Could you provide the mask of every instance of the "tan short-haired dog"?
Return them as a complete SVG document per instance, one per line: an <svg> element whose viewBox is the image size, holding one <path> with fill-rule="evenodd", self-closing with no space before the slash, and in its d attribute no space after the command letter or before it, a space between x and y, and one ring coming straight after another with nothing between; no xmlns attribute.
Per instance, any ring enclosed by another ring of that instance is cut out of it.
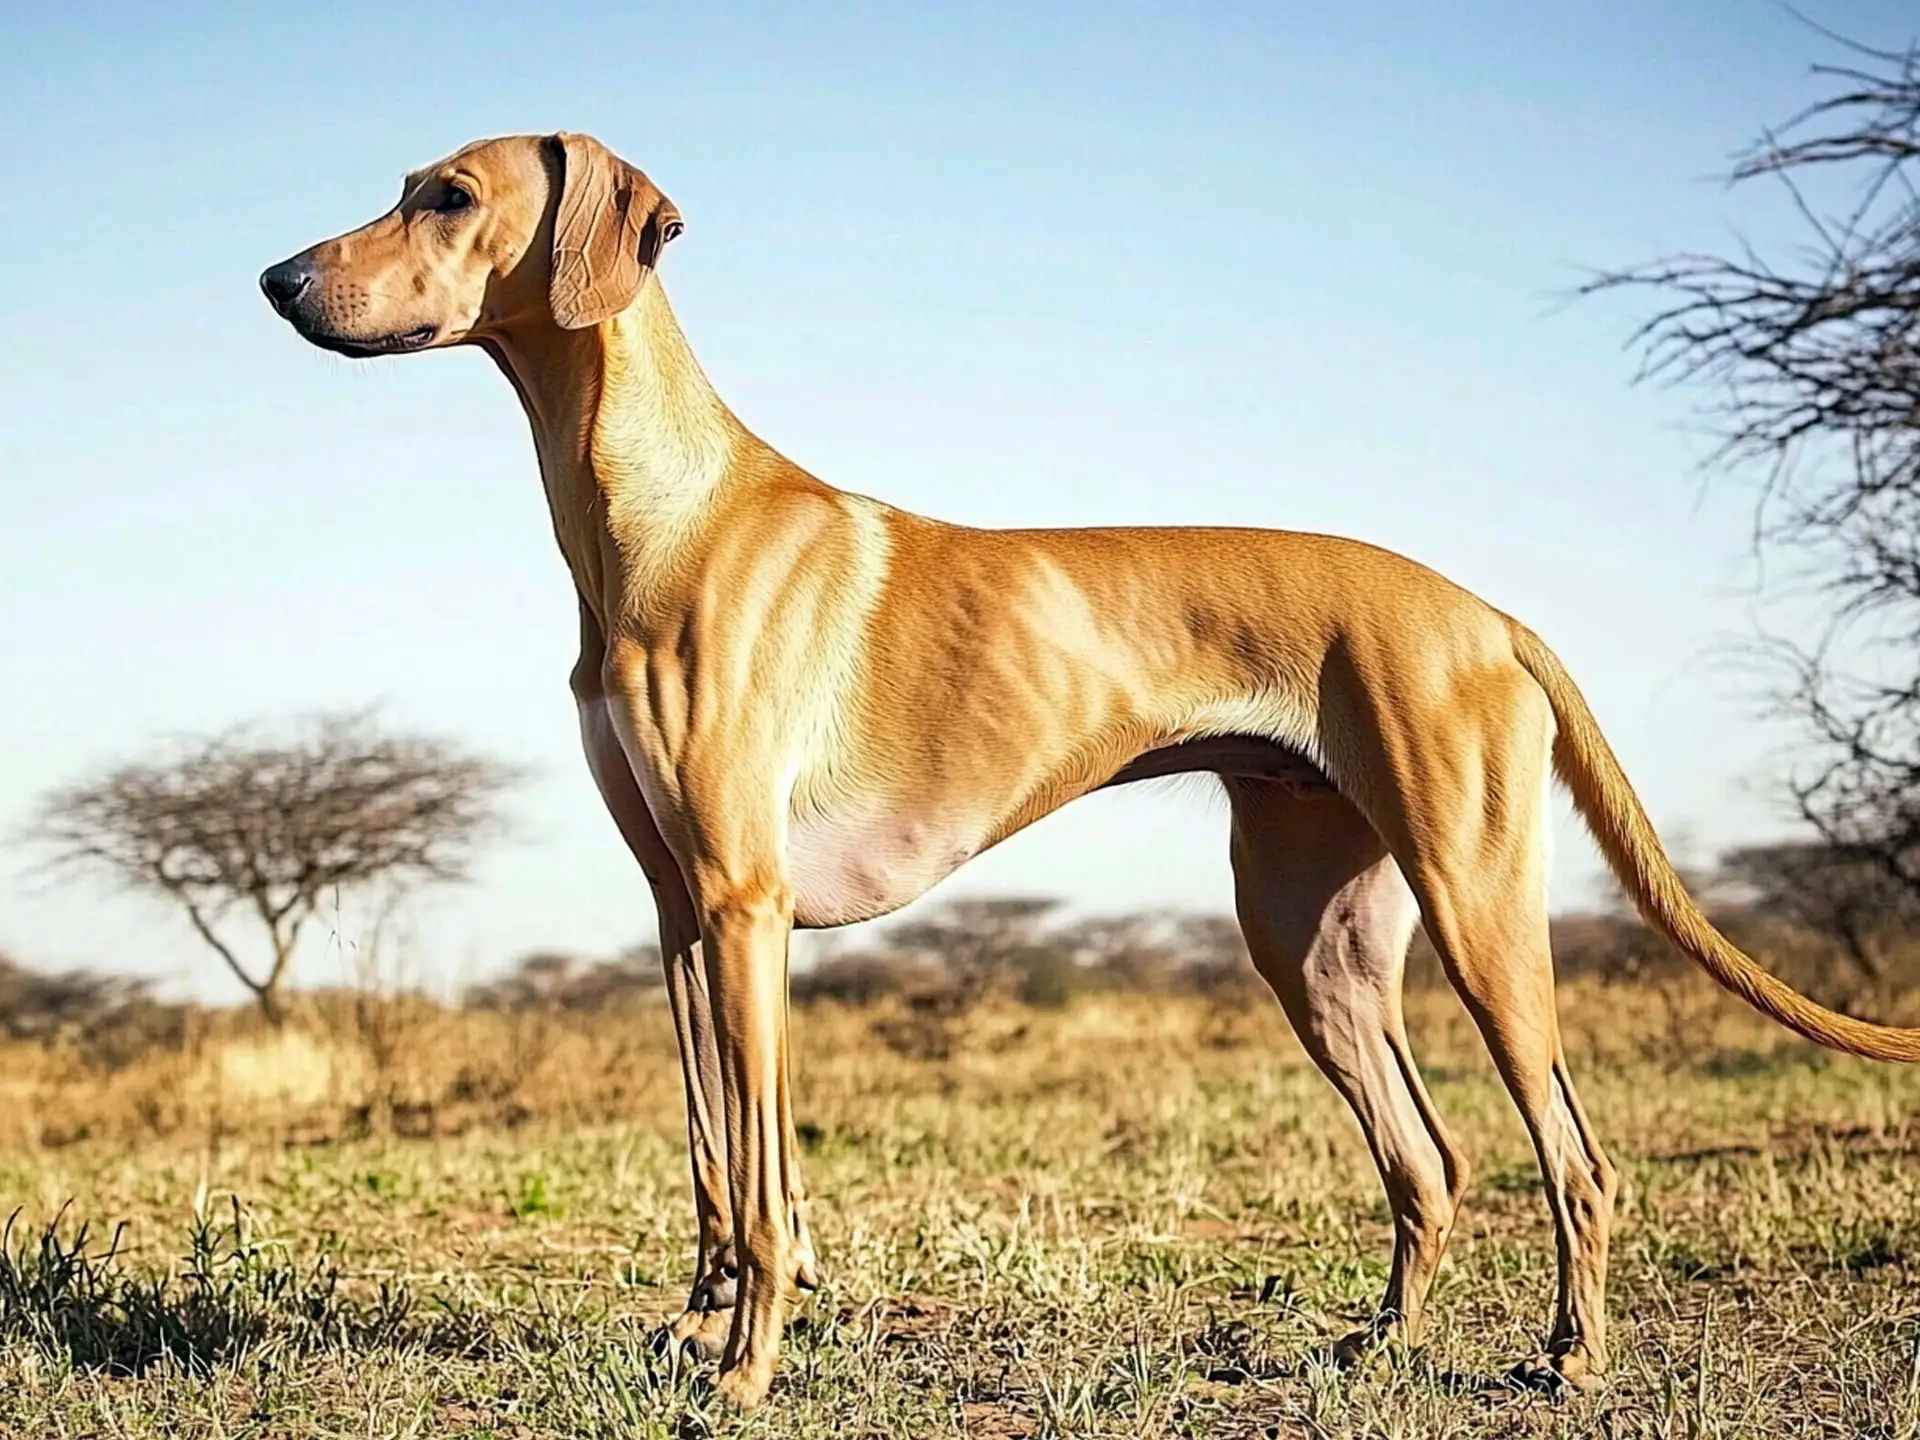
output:
<svg viewBox="0 0 1920 1440"><path fill-rule="evenodd" d="M1557 1037L1546 902L1549 788L1556 773L1647 920L1723 985L1806 1038L1862 1056L1920 1060L1920 1032L1875 1026L1823 1009L1767 974L1714 930L1687 893L1576 686L1533 632L1430 570L1388 551L1325 535L1229 528L973 529L939 522L829 487L761 442L716 396L687 346L654 271L682 219L649 178L584 134L489 139L408 176L391 212L267 270L260 281L274 307L311 343L353 357L479 344L499 363L530 419L556 534L578 590L582 653L572 676L588 762L614 819L652 884L685 1078L700 1245L696 1285L672 1336L721 1357L720 1392L749 1407L768 1391L787 1305L814 1277L788 1093L786 975L790 928L842 925L893 911L1010 834L1092 789L1183 771L1218 774L1229 797L1237 908L1255 964L1364 1128L1396 1218L1395 1259L1376 1322L1337 1347L1348 1358L1391 1336L1412 1341L1468 1177L1408 1054L1399 997L1404 950L1422 920L1532 1133L1557 1229L1560 1295L1545 1351L1515 1371L1538 1384L1580 1383L1605 1364L1603 1286L1615 1176L1577 1099Z"/></svg>

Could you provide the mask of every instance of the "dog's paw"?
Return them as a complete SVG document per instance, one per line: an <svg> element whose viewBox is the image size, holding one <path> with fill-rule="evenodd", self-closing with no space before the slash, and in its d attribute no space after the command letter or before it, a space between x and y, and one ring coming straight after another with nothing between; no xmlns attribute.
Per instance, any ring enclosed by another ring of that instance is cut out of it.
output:
<svg viewBox="0 0 1920 1440"><path fill-rule="evenodd" d="M1405 1322L1397 1315L1383 1315L1366 1325L1344 1336L1331 1347L1330 1356L1332 1363L1344 1370L1359 1367L1389 1350L1408 1345Z"/></svg>
<svg viewBox="0 0 1920 1440"><path fill-rule="evenodd" d="M715 1383L716 1396L728 1407L738 1411L750 1411L756 1409L764 1402L771 1387L774 1367L770 1362L759 1365L742 1364L722 1371Z"/></svg>
<svg viewBox="0 0 1920 1440"><path fill-rule="evenodd" d="M1562 1351L1540 1353L1516 1364L1505 1377L1504 1383L1508 1388L1542 1394L1557 1403L1591 1387L1599 1377L1602 1367L1584 1345L1576 1343Z"/></svg>
<svg viewBox="0 0 1920 1440"><path fill-rule="evenodd" d="M678 1353L702 1362L718 1361L724 1351L732 1320L731 1310L687 1310L654 1334L654 1349L661 1354Z"/></svg>

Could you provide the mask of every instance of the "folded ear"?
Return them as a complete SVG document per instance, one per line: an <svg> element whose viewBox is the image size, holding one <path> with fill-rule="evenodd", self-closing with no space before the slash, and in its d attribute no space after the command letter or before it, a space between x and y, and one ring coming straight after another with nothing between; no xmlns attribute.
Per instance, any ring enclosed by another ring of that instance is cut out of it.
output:
<svg viewBox="0 0 1920 1440"><path fill-rule="evenodd" d="M641 171L615 156L591 136L562 132L545 141L558 164L561 177L554 218L549 287L550 310L556 323L571 330L595 325L626 309L637 298L664 245L682 231L683 223L676 208Z"/></svg>

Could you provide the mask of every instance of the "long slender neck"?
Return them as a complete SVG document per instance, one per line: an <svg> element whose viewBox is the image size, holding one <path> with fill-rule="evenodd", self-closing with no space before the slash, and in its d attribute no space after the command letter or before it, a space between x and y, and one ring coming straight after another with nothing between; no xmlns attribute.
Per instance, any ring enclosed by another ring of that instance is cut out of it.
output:
<svg viewBox="0 0 1920 1440"><path fill-rule="evenodd" d="M680 330L656 275L627 310L600 325L570 332L548 324L500 338L487 347L518 392L531 424L557 539L584 596L596 609L618 604L614 592L662 572L692 542L728 481L737 453L753 439L714 392Z"/></svg>

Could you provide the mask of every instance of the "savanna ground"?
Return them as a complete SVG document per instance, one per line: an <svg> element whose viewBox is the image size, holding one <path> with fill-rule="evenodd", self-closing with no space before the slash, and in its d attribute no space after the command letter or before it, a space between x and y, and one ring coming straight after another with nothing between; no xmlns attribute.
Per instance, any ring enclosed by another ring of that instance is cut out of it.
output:
<svg viewBox="0 0 1920 1440"><path fill-rule="evenodd" d="M19 1210L0 1275L0 1432L10 1436L344 1437L755 1434L770 1436L1920 1436L1920 1073L1829 1056L1769 1028L1700 982L1650 987L1581 980L1561 988L1574 1075L1623 1176L1612 1268L1613 1371L1597 1391L1556 1404L1491 1383L1541 1340L1551 1307L1555 1252L1530 1146L1463 1012L1443 990L1410 997L1414 1038L1440 1108L1476 1163L1467 1209L1436 1288L1426 1349L1343 1374L1316 1354L1366 1314L1386 1277L1388 1216L1356 1125L1260 996L1103 995L1044 1010L996 1000L951 1020L881 1005L808 1004L797 1013L796 1097L825 1287L799 1310L770 1407L745 1421L715 1411L708 1370L656 1356L650 1332L685 1299L693 1239L677 1071L665 1012L652 1001L597 1015L489 1014L399 1005L273 1038L230 1016L155 1053L108 1061L54 1044L0 1048L0 1207Z"/></svg>

